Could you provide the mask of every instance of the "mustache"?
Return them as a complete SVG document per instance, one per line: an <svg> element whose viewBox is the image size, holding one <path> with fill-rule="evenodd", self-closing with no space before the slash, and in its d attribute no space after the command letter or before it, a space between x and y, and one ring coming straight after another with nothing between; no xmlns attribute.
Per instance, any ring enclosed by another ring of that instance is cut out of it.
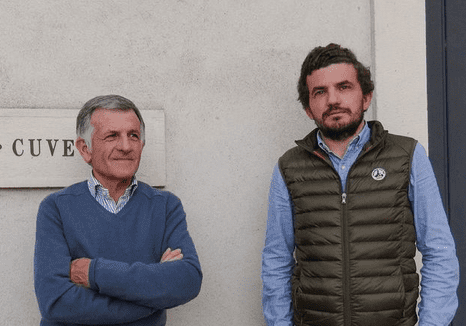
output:
<svg viewBox="0 0 466 326"><path fill-rule="evenodd" d="M328 109L322 114L322 118L325 118L336 112L346 113L351 114L351 110L347 108L341 107L337 105L329 105Z"/></svg>

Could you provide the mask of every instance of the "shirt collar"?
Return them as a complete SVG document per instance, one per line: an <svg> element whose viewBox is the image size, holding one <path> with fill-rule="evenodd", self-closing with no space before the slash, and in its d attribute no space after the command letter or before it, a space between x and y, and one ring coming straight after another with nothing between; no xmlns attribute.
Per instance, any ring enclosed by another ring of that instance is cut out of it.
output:
<svg viewBox="0 0 466 326"><path fill-rule="evenodd" d="M369 125L364 120L364 126L363 128L358 135L354 136L352 140L348 143L347 150L353 145L354 146L362 147L368 140L369 142L371 132L370 129ZM329 148L325 143L325 142L321 134L321 133L320 129L317 133L317 139L319 147L327 153L332 153L335 155Z"/></svg>
<svg viewBox="0 0 466 326"><path fill-rule="evenodd" d="M99 188L104 189L108 191L94 176L92 170L88 179L88 184L89 192L90 190L92 196L95 198L97 194ZM129 195L132 196L138 185L138 182L135 175L134 175L130 184L127 188L127 191L129 188Z"/></svg>

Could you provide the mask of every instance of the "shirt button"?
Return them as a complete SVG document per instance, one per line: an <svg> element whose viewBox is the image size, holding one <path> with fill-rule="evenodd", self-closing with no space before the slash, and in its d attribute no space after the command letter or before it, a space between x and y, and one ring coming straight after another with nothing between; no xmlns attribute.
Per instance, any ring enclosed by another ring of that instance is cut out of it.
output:
<svg viewBox="0 0 466 326"><path fill-rule="evenodd" d="M341 168L344 170L346 167L344 164Z"/></svg>

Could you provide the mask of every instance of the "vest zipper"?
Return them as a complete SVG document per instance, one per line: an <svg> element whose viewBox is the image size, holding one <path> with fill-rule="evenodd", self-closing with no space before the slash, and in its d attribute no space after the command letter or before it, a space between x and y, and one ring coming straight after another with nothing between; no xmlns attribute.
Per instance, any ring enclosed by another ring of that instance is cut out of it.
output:
<svg viewBox="0 0 466 326"><path fill-rule="evenodd" d="M347 216L347 196L346 192L342 192L342 203L341 201L342 208L341 220L342 226L342 236L343 270L342 286L343 290L343 313L344 321L343 325L351 325L351 313L350 290L350 282L349 245L348 223Z"/></svg>
<svg viewBox="0 0 466 326"><path fill-rule="evenodd" d="M343 278L342 277L343 299L343 318L344 316L343 325L351 325L350 287L350 283L349 244L348 225L346 209L347 207L347 193L346 191L342 193L341 198L342 211L341 218L342 232L341 230L342 240ZM327 161L324 156L317 151L313 151L312 153L321 159L330 166L339 177L339 175L332 163ZM352 169L361 156L361 154L356 160L348 173L348 179ZM340 189L342 189L341 178L340 180ZM345 189L349 188L346 182ZM301 319L301 323L303 322Z"/></svg>

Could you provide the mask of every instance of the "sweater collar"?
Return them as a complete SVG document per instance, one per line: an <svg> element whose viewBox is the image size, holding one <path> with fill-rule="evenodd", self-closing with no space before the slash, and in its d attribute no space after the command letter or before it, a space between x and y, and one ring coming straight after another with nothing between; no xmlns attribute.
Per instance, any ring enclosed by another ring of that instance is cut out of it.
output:
<svg viewBox="0 0 466 326"><path fill-rule="evenodd" d="M108 189L105 188L94 176L92 171L91 170L90 176L87 181L89 190L91 194L95 199L97 195L97 193L101 190L106 190L108 193ZM125 193L129 191L128 195L131 197L136 189L138 185L138 180L137 182L136 176L133 176L132 180Z"/></svg>

